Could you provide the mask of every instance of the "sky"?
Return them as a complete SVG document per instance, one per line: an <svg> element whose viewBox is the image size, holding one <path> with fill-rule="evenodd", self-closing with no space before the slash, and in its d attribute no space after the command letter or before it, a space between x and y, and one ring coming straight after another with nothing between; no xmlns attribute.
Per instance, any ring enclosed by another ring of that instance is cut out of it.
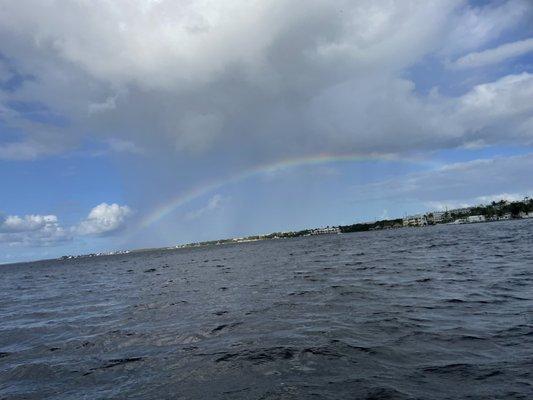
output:
<svg viewBox="0 0 533 400"><path fill-rule="evenodd" d="M285 0L116 0L38 0L7 0L0 9L0 263L6 263L104 251L164 246L198 241L398 217L431 210L530 196L533 190L533 2L526 0L467 1L463 0L311 0L303 3Z"/></svg>

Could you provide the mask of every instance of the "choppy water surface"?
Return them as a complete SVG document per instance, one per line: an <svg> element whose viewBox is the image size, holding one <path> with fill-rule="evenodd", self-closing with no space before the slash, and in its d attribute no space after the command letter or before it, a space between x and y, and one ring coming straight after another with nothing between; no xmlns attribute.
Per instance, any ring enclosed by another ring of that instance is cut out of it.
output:
<svg viewBox="0 0 533 400"><path fill-rule="evenodd" d="M303 398L440 399L533 398L533 221L508 222L461 226L447 226L314 237L172 251L155 251L130 255L81 260L44 262L0 267L0 399L106 399L110 398L197 399L299 399Z"/></svg>

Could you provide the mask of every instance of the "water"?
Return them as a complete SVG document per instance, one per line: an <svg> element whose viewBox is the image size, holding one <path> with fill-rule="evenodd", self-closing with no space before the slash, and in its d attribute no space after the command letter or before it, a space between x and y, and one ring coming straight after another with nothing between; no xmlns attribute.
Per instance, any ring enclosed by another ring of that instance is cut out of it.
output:
<svg viewBox="0 0 533 400"><path fill-rule="evenodd" d="M0 399L216 399L452 399L533 398L533 221L506 222L334 235L172 251L158 251L92 259L33 263L0 267Z"/></svg>

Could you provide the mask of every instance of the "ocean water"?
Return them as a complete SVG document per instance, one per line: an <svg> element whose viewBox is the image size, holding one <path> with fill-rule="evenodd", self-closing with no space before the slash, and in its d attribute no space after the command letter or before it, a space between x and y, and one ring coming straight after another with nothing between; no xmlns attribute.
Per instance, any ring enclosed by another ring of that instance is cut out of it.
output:
<svg viewBox="0 0 533 400"><path fill-rule="evenodd" d="M56 261L0 266L0 399L533 399L533 220L457 226L444 226L266 241L243 244L142 253L68 261Z"/></svg>

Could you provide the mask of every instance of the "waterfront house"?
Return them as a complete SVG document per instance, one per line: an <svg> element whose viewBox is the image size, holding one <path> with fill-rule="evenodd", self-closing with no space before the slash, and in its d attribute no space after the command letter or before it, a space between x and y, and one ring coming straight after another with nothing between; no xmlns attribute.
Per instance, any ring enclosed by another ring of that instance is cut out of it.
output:
<svg viewBox="0 0 533 400"><path fill-rule="evenodd" d="M444 211L438 211L434 212L431 212L427 214L426 215L427 222L430 224L438 224L444 222L444 221L446 217L446 212Z"/></svg>
<svg viewBox="0 0 533 400"><path fill-rule="evenodd" d="M465 215L470 214L471 211L472 213L472 207L463 207L465 208L461 208L453 209L449 211L451 214L458 215Z"/></svg>
<svg viewBox="0 0 533 400"><path fill-rule="evenodd" d="M467 220L468 223L486 222L485 216L481 215L475 215L473 216L468 216L466 220Z"/></svg>
<svg viewBox="0 0 533 400"><path fill-rule="evenodd" d="M340 229L337 227L328 227L330 226L323 228L317 228L310 231L311 236L312 235L331 234L336 234L340 233Z"/></svg>
<svg viewBox="0 0 533 400"><path fill-rule="evenodd" d="M403 219L403 225L404 227L413 226L415 227L424 226L428 225L428 221L426 215L421 214L417 214L419 215L410 216Z"/></svg>
<svg viewBox="0 0 533 400"><path fill-rule="evenodd" d="M523 212L523 211L519 213L519 217L522 218L533 218L533 211L531 212Z"/></svg>
<svg viewBox="0 0 533 400"><path fill-rule="evenodd" d="M450 224L463 224L468 223L468 220L465 218L458 218L460 219L456 219Z"/></svg>

